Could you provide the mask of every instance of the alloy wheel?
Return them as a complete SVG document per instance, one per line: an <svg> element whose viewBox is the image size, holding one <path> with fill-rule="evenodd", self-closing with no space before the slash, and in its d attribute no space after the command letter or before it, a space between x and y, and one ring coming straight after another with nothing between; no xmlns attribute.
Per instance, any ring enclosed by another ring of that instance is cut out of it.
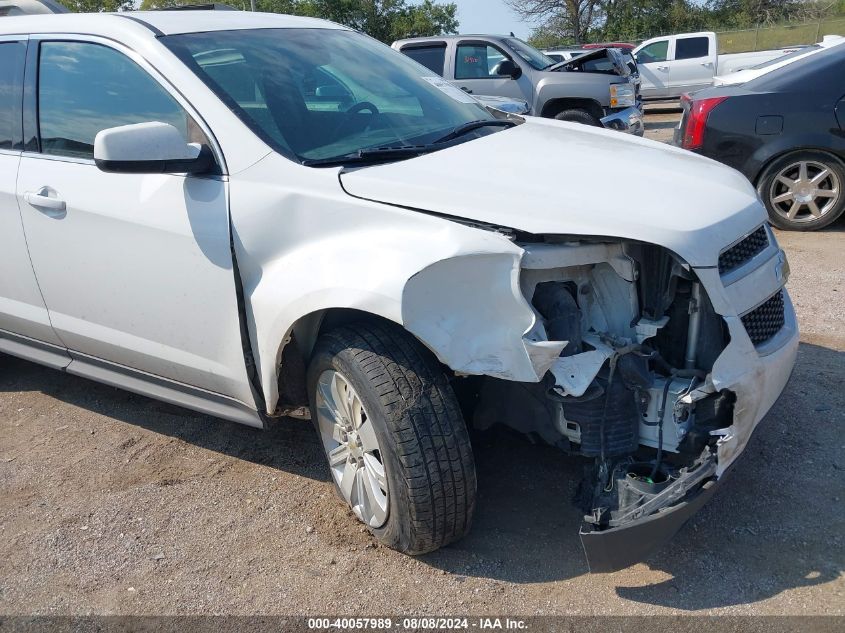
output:
<svg viewBox="0 0 845 633"><path fill-rule="evenodd" d="M780 171L773 180L769 192L769 197L772 208L779 215L790 222L797 223L816 221L835 208L840 199L841 191L839 179L834 171L822 163L814 161L802 160L789 165Z"/></svg>
<svg viewBox="0 0 845 633"><path fill-rule="evenodd" d="M356 391L342 374L333 369L322 372L317 382L316 397L317 421L320 434L328 459L332 476L344 498L358 518L372 528L379 528L386 522L388 513L389 492L382 454L373 424L369 418Z"/></svg>

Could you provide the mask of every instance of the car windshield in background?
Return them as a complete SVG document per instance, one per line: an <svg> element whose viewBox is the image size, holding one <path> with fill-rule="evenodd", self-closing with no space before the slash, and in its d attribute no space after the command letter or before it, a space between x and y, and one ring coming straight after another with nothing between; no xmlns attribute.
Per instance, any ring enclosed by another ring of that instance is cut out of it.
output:
<svg viewBox="0 0 845 633"><path fill-rule="evenodd" d="M253 131L278 152L307 164L346 157L361 158L360 154L377 155L371 149L427 147L468 123L496 121L481 104L415 62L368 37L352 31L327 29L261 29L253 30L220 31L167 36L160 39L210 87ZM483 125L468 128L467 139L499 131L505 126ZM381 153L382 159L399 154Z"/></svg>
<svg viewBox="0 0 845 633"><path fill-rule="evenodd" d="M511 49L536 70L542 70L557 63L554 59L539 51L521 40L514 38L506 38L504 41Z"/></svg>

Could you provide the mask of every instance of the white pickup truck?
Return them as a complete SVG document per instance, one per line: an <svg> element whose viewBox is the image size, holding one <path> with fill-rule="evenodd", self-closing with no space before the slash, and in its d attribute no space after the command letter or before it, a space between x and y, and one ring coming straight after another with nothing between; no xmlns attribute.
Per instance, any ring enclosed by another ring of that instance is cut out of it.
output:
<svg viewBox="0 0 845 633"><path fill-rule="evenodd" d="M643 99L659 99L677 97L684 93L712 85L714 77L742 70L797 50L801 47L719 55L717 38L715 32L698 32L652 38L645 41L633 50L638 65L641 82L641 95Z"/></svg>

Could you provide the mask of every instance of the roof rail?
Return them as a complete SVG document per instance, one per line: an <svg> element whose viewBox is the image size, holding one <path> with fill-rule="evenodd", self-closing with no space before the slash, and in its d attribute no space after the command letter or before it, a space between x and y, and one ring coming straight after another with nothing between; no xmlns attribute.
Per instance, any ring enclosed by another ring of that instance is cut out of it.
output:
<svg viewBox="0 0 845 633"><path fill-rule="evenodd" d="M65 6L54 0L0 0L0 17L11 16L46 14L69 13L69 10Z"/></svg>
<svg viewBox="0 0 845 633"><path fill-rule="evenodd" d="M238 11L239 9L230 5L219 3L209 3L203 4L180 5L168 7L164 7L155 10L168 11L179 11L202 10L234 11Z"/></svg>

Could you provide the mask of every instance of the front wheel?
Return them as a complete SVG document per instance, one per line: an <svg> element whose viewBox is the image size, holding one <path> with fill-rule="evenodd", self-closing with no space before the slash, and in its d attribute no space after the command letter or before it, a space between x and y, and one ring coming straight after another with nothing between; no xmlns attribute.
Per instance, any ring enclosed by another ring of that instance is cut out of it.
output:
<svg viewBox="0 0 845 633"><path fill-rule="evenodd" d="M586 125L601 127L601 122L588 111L581 109L568 109L557 114L554 118L557 120L579 123Z"/></svg>
<svg viewBox="0 0 845 633"><path fill-rule="evenodd" d="M355 514L384 545L408 554L420 554L432 551L464 536L469 530L475 504L476 482L473 456L465 423L446 375L429 352L398 326L369 323L360 323L331 330L319 339L307 375L313 417L328 459L331 476L339 494Z"/></svg>
<svg viewBox="0 0 845 633"><path fill-rule="evenodd" d="M838 160L824 153L812 151L802 151L780 158L767 167L758 183L758 192L767 207L771 223L781 229L804 231L820 229L833 223L845 210L845 194L842 189L845 184L845 166Z"/></svg>

